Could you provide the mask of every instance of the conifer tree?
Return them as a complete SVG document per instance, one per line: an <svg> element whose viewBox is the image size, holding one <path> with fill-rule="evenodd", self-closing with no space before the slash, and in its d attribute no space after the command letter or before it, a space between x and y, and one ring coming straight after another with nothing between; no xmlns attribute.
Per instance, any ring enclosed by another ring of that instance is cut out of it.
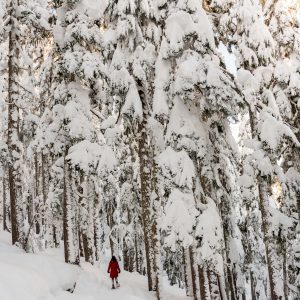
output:
<svg viewBox="0 0 300 300"><path fill-rule="evenodd" d="M275 102L278 108L278 112L283 120L288 125L295 135L298 141L300 141L299 128L299 104L297 107L297 96L299 92L299 64L300 36L298 31L299 25L298 15L299 3L296 1L267 1L264 6L264 11L266 18L266 22L276 44L275 51L274 79L271 87L274 97ZM300 216L299 191L300 176L299 175L300 168L299 161L299 147L295 144L288 144L283 147L281 154L281 158L283 158L282 167L284 174L278 180L282 190L282 194L278 200L280 203L280 211L292 219L298 219L298 225ZM295 228L296 222L288 231L283 228L283 232L277 240L281 255L283 256L283 264L284 295L286 298L291 294L295 297L300 296L294 291L299 287L299 282L294 275L299 267L299 252L295 250L300 241L297 237L299 230ZM296 289L289 289L292 284Z"/></svg>
<svg viewBox="0 0 300 300"><path fill-rule="evenodd" d="M214 297L219 298L235 297L236 286L234 281L233 270L227 250L230 249L229 243L239 231L236 223L227 224L223 227L221 222L225 224L233 204L231 198L226 196L226 188L230 183L230 179L224 176L226 165L220 163L222 155L231 150L229 130L226 118L237 113L242 105L242 99L237 92L230 76L223 67L216 50L212 25L200 3L176 1L165 7L161 6L164 32L157 63L157 83L154 101L155 114L161 116L168 113L169 107L172 107L166 134L166 144L170 146L165 151L165 160L160 162L165 183L167 178L174 178L166 189L165 219L163 227L167 235L166 242L170 239L173 250L177 249L174 243L174 235L178 244L183 245L185 254L187 293L196 299ZM212 240L206 236L209 225L209 219L212 214L219 220L212 231L216 238ZM217 146L216 142L223 133L225 137L224 149ZM244 291L242 283L238 288L242 296ZM182 216L176 215L178 211L185 212ZM187 215L193 215L193 219L188 219ZM227 293L225 286L231 285ZM234 232L233 237L228 232ZM226 243L229 249L224 249ZM239 278L239 283L244 280Z"/></svg>
<svg viewBox="0 0 300 300"><path fill-rule="evenodd" d="M140 186L143 234L147 273L149 290L155 290L159 293L157 272L158 268L155 256L157 252L155 244L157 230L155 224L155 215L153 220L151 215L153 211L151 197L153 191L152 186L152 180L155 175L152 171L153 159L151 135L149 133L150 128L149 124L152 108L154 68L155 60L155 43L157 43L159 38L159 31L151 18L151 1L129 1L118 2L110 1L105 13L108 28L104 34L104 39L107 43L106 46L108 50L106 57L110 69L112 93L115 99L115 105L119 112L119 116L122 117L126 132L128 126L136 136L138 147ZM114 39L112 39L112 32L114 32Z"/></svg>
<svg viewBox="0 0 300 300"><path fill-rule="evenodd" d="M28 117L30 113L26 108L28 101L34 103L36 99L32 79L30 53L28 53L31 43L26 39L30 34L37 33L37 38L41 37L45 31L49 29L47 17L48 16L45 3L33 1L30 4L25 1L4 1L3 8L6 13L4 17L5 21L1 34L3 42L7 41L8 49L7 47L6 54L3 58L7 63L7 112L8 116L7 121L7 146L9 157L7 157L8 190L10 197L10 205L12 233L12 240L13 244L18 243L21 247L26 248L28 234L24 227L26 216L26 190L22 178L26 173L26 163L27 157L26 148L29 142L26 135Z"/></svg>
<svg viewBox="0 0 300 300"><path fill-rule="evenodd" d="M245 161L241 183L244 191L247 209L252 216L257 220L255 216L258 209L261 213L261 230L264 244L255 242L250 239L250 243L247 247L248 251L253 248L257 254L249 253L248 258L253 262L257 259L263 263L264 257L260 255L261 250L255 246L262 244L265 249L265 255L270 292L268 291L267 284L256 270L250 270L250 279L253 286L252 293L263 300L268 294L273 299L278 299L283 296L283 289L276 287L283 284L281 273L282 269L281 262L282 256L275 256L277 245L274 236L274 223L272 217L275 213L270 206L271 189L272 183L282 173L276 161L280 159L284 143L290 143L297 145L297 141L290 128L283 123L281 118L271 89L272 81L272 71L274 60L275 42L265 22L260 1L239 1L226 6L219 23L219 29L224 43L233 48L235 54L238 71L237 78L249 111L249 119L252 142L245 144L253 150ZM248 235L256 223L251 222L253 226L248 226ZM212 6L216 11L220 11L220 5ZM274 132L270 134L268 127L274 128ZM253 197L257 199L257 204L253 206L254 202ZM252 195L248 193L249 189L253 190ZM259 35L255 34L259 31Z"/></svg>
<svg viewBox="0 0 300 300"><path fill-rule="evenodd" d="M60 181L56 183L58 189L62 188L63 192L58 201L61 201L63 217L63 230L65 249L65 262L79 264L79 247L78 234L79 208L76 202L81 206L85 205L85 209L80 211L89 215L93 212L89 203L83 204L83 200L88 200L86 194L82 194L84 188L80 185L89 186L85 174L90 176L90 171L84 163L93 164L93 152L101 151L97 145L97 136L92 125L92 114L91 109L93 89L93 84L103 70L99 49L100 45L99 28L80 5L79 1L65 1L57 8L57 22L54 28L55 52L56 62L53 72L51 91L52 103L51 112L45 110L45 120L48 124L43 135L38 137L43 146L51 149L52 154L55 158L57 167L60 168ZM84 216L81 225L86 252L86 259L92 263L91 237L86 231L85 225L91 217ZM88 157L91 162L78 162L77 156L92 152Z"/></svg>

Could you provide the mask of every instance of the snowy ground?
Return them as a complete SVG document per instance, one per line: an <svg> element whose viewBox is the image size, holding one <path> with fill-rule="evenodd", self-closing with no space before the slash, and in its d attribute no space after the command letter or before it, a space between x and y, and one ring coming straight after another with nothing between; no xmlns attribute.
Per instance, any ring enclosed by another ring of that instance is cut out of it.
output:
<svg viewBox="0 0 300 300"><path fill-rule="evenodd" d="M94 300L154 300L156 296L147 291L147 285L146 278L138 274L122 271L119 280L121 284L120 289L115 290L111 290L111 284L106 271L106 261L104 265L92 266L85 263L80 268L63 263L63 254L62 250L52 250L39 254L27 254L16 247L10 246L10 234L0 231L0 295L1 300ZM186 297L184 291L178 288L169 286L165 281L163 287L163 300L187 300L191 298ZM73 287L75 281L77 283L73 294L65 290Z"/></svg>

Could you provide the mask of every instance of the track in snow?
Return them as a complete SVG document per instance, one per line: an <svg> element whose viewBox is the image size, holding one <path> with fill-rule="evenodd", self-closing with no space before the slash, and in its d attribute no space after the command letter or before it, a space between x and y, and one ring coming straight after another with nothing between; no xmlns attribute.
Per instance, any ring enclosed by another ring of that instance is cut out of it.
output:
<svg viewBox="0 0 300 300"><path fill-rule="evenodd" d="M81 268L63 263L63 249L51 249L39 254L27 254L16 247L10 245L10 236L7 232L0 231L0 296L1 300L155 300L155 294L148 291L146 277L138 274L122 271L119 277L121 287L114 290L111 289L111 281L107 272L108 259L101 265L97 264L94 266L83 262ZM162 300L189 300L190 298L185 296L185 292L178 288L169 286L165 279L163 283ZM74 285L76 281L75 291L72 293L65 291Z"/></svg>

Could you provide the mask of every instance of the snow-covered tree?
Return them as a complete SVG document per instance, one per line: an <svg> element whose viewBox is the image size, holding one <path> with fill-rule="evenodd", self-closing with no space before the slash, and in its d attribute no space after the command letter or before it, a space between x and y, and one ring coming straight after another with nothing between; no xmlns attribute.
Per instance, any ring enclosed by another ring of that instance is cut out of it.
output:
<svg viewBox="0 0 300 300"><path fill-rule="evenodd" d="M299 129L300 125L299 120L299 101L298 97L299 91L299 57L300 51L299 16L299 3L296 1L267 1L264 6L264 11L269 29L276 44L275 50L274 77L272 85L272 90L274 97L274 101L278 108L278 112L283 120L288 125L299 141L300 141ZM300 153L299 147L296 142L294 145L286 144L281 154L284 176L278 178L283 194L280 198L280 210L287 216L295 220L298 216L298 225L300 217L299 193L300 173L299 157ZM293 226L288 233L285 232L280 238L280 248L286 264L284 267L284 294L287 298L291 293L295 298L300 295L294 292L299 286L299 279L297 280L294 274L299 270L299 261L300 257L295 245L299 245L300 241L297 237L299 230ZM288 288L292 285L295 289Z"/></svg>
<svg viewBox="0 0 300 300"><path fill-rule="evenodd" d="M192 299L298 299L300 282L299 221L300 164L299 155L299 90L300 68L299 1L295 0L83 0L2 0L0 6L0 216L4 230L11 231L12 241L29 252L64 246L65 262L78 265L84 260L91 264L102 263L108 251L118 257L126 271L147 275L149 291L155 291L157 299L164 299L162 271L166 273L171 285L179 284ZM233 137L233 122L241 124L238 145ZM236 63L234 67L228 65L229 57Z"/></svg>
<svg viewBox="0 0 300 300"><path fill-rule="evenodd" d="M103 71L100 47L100 32L95 20L88 12L85 6L82 6L80 1L64 1L60 6L56 8L57 20L54 30L55 51L52 57L57 61L53 69L51 92L52 103L51 111L45 109L43 120L48 123L41 125L41 133L37 138L39 144L42 149L47 148L58 163L57 165L63 172L63 177L56 188L62 189L60 199L63 215L63 228L66 262L79 264L78 218L84 223L80 225L83 232L83 240L88 242L87 248L89 254L85 253L87 261L93 261L91 254L91 242L90 233L86 231L86 222L90 222L89 215L94 212L88 208L94 206L88 202L95 199L93 194L93 199L87 199L86 191L90 181L86 178L95 167L95 155L102 150L98 146L99 140L92 122L92 99L94 83L99 78ZM85 161L76 161L81 155L85 156ZM85 215L79 217L80 211Z"/></svg>
<svg viewBox="0 0 300 300"><path fill-rule="evenodd" d="M27 160L26 148L31 137L28 135L27 126L30 116L28 104L31 105L36 102L36 95L33 82L33 69L30 49L33 45L29 37L35 35L37 41L41 40L46 31L49 30L47 3L40 1L32 1L28 3L25 1L3 1L3 29L1 32L1 40L7 47L3 59L4 66L2 71L6 71L7 81L7 94L5 97L7 104L7 145L8 153L6 170L8 175L8 189L10 197L10 204L12 223L12 239L13 243L17 243L26 248L28 232L26 226L26 210L27 192L22 177L26 176L27 170L26 164Z"/></svg>
<svg viewBox="0 0 300 300"><path fill-rule="evenodd" d="M122 119L126 133L129 129L133 133L138 144L137 151L139 159L139 167L142 219L146 265L148 280L148 286L149 290L156 290L159 294L158 281L158 268L156 260L157 252L157 232L155 222L156 217L152 214L154 211L151 201L151 197L153 190L152 182L155 175L153 172L153 149L149 123L149 119L151 115L153 92L154 92L153 83L156 52L156 47L159 40L159 28L155 23L151 5L151 1L126 1L115 2L110 0L105 12L105 24L104 38L106 51L105 56L109 69L110 77L111 94L114 98L115 105L115 109L119 111L118 123Z"/></svg>
<svg viewBox="0 0 300 300"><path fill-rule="evenodd" d="M175 241L185 248L186 258L185 257L187 284L187 292L196 299L214 297L235 297L237 286L239 296L244 293L244 284L239 271L239 278L233 276L237 274L229 255L229 249L238 253L244 251L231 242L240 234L236 223L230 216L235 204L230 190L225 189L232 186L232 178L225 176L228 163L225 159L229 151L232 151L231 139L227 117L237 114L243 105L242 99L236 91L236 87L231 77L225 69L217 51L212 24L200 1L174 1L172 4L160 7L162 21L164 25L164 33L157 62L156 79L157 83L154 100L154 114L158 116L166 115L171 110L165 138L168 147L162 155L169 163L161 160L160 164L166 185L166 201L163 225L167 235L166 242L171 242L170 246L175 250ZM219 216L213 225L209 219L210 215ZM208 229L215 234L215 240L206 235ZM166 178L172 179L169 185ZM223 138L222 147L218 145ZM227 292L225 286L230 286Z"/></svg>
<svg viewBox="0 0 300 300"><path fill-rule="evenodd" d="M232 50L236 57L237 73L237 80L249 110L249 123L251 135L243 144L251 150L244 161L243 174L240 181L244 196L246 208L250 217L247 222L247 235L253 237L248 240L246 255L250 271L248 278L251 282L253 294L262 299L269 297L276 300L283 296L283 279L282 256L276 251L279 232L274 229L273 216L270 199L272 195L271 190L272 183L283 174L277 162L281 157L285 144L297 145L298 143L294 134L281 118L272 89L276 43L268 27L259 1L245 1L230 2L224 7L217 1L212 2L212 9L222 14L218 25L220 36L225 44ZM261 275L260 269L265 259L268 277L268 284ZM257 240L258 222L261 229L262 237ZM262 248L265 248L265 254L261 256ZM259 210L262 218L256 216Z"/></svg>

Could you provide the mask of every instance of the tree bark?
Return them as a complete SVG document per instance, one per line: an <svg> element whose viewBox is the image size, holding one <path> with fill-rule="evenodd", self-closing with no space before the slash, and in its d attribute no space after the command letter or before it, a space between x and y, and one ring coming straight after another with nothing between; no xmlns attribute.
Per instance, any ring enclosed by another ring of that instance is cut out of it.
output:
<svg viewBox="0 0 300 300"><path fill-rule="evenodd" d="M275 287L274 272L272 262L271 251L271 247L269 239L269 222L268 201L268 197L267 192L269 184L270 184L267 179L259 175L258 178L259 200L260 198L259 205L262 216L262 230L264 237L264 241L266 252L266 257L267 263L268 273L270 288L271 299L274 300L279 300L279 297L276 292Z"/></svg>
<svg viewBox="0 0 300 300"><path fill-rule="evenodd" d="M286 250L285 241L283 241L284 245L283 246L283 276L284 292L284 299L287 300L288 300L288 296L289 294L288 290L289 290L288 284L287 269L287 261Z"/></svg>
<svg viewBox="0 0 300 300"><path fill-rule="evenodd" d="M256 295L255 290L254 281L252 273L252 270L250 270L250 274L251 288L251 298L252 300L256 300Z"/></svg>
<svg viewBox="0 0 300 300"><path fill-rule="evenodd" d="M205 300L209 298L208 297L206 293L205 278L205 269L202 267L198 266L199 281L200 293L200 298L201 300Z"/></svg>
<svg viewBox="0 0 300 300"><path fill-rule="evenodd" d="M55 248L58 248L60 245L60 239L58 239L55 225L52 225L53 236L53 240Z"/></svg>
<svg viewBox="0 0 300 300"><path fill-rule="evenodd" d="M192 274L191 262L190 253L190 249L188 248L186 249L184 249L184 253L185 269L185 274L186 286L187 296L189 296L193 297L194 295L193 279Z"/></svg>
<svg viewBox="0 0 300 300"><path fill-rule="evenodd" d="M141 273L140 267L139 264L139 257L138 246L136 234L135 235L135 266L136 272Z"/></svg>
<svg viewBox="0 0 300 300"><path fill-rule="evenodd" d="M3 229L4 231L8 231L9 233L9 229L7 223L7 217L8 211L7 211L6 194L6 181L5 174L2 179L3 189Z"/></svg>
<svg viewBox="0 0 300 300"><path fill-rule="evenodd" d="M150 249L151 245L150 241L149 234L151 230L149 216L150 218L150 212L149 208L150 206L151 184L151 179L149 158L148 143L148 138L146 130L146 120L144 115L144 119L140 125L139 128L140 135L139 140L139 149L140 171L141 192L142 214L142 220L144 239L146 259L147 274L148 282L148 287L149 291L154 290L152 277L153 279L152 263L150 259Z"/></svg>
<svg viewBox="0 0 300 300"><path fill-rule="evenodd" d="M189 251L190 265L191 274L192 286L193 296L194 300L198 300L198 295L197 291L196 278L195 266L194 257L194 253L191 245L188 250Z"/></svg>
<svg viewBox="0 0 300 300"><path fill-rule="evenodd" d="M19 50L17 30L16 17L15 15L18 2L11 0L11 7L10 15L11 21L11 28L9 34L8 49L9 53L8 64L8 128L7 141L8 151L11 156L8 166L8 183L10 198L11 224L12 244L20 243L18 244L23 248L22 220L21 193L21 187L20 176L17 176L20 172L18 164L17 164L21 156L20 150L18 146L19 140L19 113L17 105L18 97L19 96L17 83L18 81L18 66L17 62L19 58Z"/></svg>
<svg viewBox="0 0 300 300"><path fill-rule="evenodd" d="M79 247L74 245L75 241L79 239L74 235L74 230L77 231L77 224L74 224L74 218L73 214L76 209L72 204L71 197L71 190L70 192L71 187L70 180L71 176L70 172L70 168L64 157L64 170L63 193L63 226L64 244L64 248L65 262L72 264L79 265L80 260L79 255Z"/></svg>

